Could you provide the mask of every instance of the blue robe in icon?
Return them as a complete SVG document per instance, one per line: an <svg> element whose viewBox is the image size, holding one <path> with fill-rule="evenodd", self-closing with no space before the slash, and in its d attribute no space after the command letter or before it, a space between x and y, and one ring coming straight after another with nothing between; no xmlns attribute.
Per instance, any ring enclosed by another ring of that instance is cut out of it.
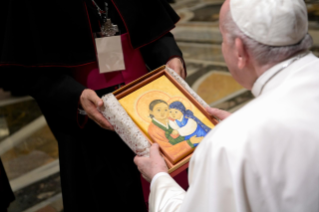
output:
<svg viewBox="0 0 319 212"><path fill-rule="evenodd" d="M196 123L196 130L188 135L183 134L184 138L187 140L194 136L194 135L198 137L204 137L211 129L204 124L196 117L194 115L192 111L186 109L183 103L179 101L175 101L169 105L169 109L175 109L180 111L183 115L183 117L181 121L177 120L173 121L179 126L177 127L181 128L185 127L190 120L190 119ZM195 146L199 145L197 144L193 145Z"/></svg>
<svg viewBox="0 0 319 212"><path fill-rule="evenodd" d="M206 136L206 135L211 129L204 124L199 120L196 118L198 120L192 119L197 123L197 127L195 131L191 134L184 136L186 140L187 140L194 136L195 134L198 137L202 137ZM175 121L180 128L186 126L190 118L186 118L184 115L182 121L176 120Z"/></svg>

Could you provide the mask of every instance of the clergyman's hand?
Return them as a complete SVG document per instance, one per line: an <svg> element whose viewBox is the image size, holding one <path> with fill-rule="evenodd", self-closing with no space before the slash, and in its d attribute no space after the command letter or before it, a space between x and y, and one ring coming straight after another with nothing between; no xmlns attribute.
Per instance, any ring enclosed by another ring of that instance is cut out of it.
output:
<svg viewBox="0 0 319 212"><path fill-rule="evenodd" d="M168 61L168 63L166 64L169 68L173 69L176 73L184 79L185 79L186 75L185 71L184 66L180 58L176 57Z"/></svg>
<svg viewBox="0 0 319 212"><path fill-rule="evenodd" d="M160 154L158 144L153 144L150 149L150 157L147 157L137 156L134 158L134 162L137 166L139 171L141 172L143 177L149 182L151 182L151 181L156 174L160 172L168 172L168 169L164 160Z"/></svg>
<svg viewBox="0 0 319 212"><path fill-rule="evenodd" d="M226 111L215 108L206 107L206 109L210 116L218 118L219 120L223 120L227 118L227 117L231 115L232 114Z"/></svg>
<svg viewBox="0 0 319 212"><path fill-rule="evenodd" d="M95 92L96 91L94 91L90 89L85 89L82 93L80 97L80 101L81 105L86 112L89 118L96 122L99 126L105 129L110 130L114 130L114 128L112 126L98 110L97 108L103 106L103 102L101 98L99 98Z"/></svg>

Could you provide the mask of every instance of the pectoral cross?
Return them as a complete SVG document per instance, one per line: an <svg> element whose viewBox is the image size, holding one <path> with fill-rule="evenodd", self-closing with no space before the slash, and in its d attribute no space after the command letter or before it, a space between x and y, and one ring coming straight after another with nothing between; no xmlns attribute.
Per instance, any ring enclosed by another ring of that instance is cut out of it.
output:
<svg viewBox="0 0 319 212"><path fill-rule="evenodd" d="M111 19L107 19L105 23L104 24L101 29L102 33L106 36L114 36L118 31L119 33L118 27L117 25L113 25L111 21Z"/></svg>

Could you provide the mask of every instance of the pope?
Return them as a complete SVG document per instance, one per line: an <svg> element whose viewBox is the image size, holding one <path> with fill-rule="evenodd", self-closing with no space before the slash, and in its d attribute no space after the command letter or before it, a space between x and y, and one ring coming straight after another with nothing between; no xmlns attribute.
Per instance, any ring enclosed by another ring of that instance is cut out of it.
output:
<svg viewBox="0 0 319 212"><path fill-rule="evenodd" d="M233 114L213 108L207 108L208 112L222 120L204 139L195 151L190 161L188 177L190 188L185 192L167 173L167 168L159 152L158 147L155 143L151 148L150 158L135 157L134 161L145 178L151 182L151 191L149 199L149 211L155 212L160 211L170 212L177 211L188 212L221 211L255 211L259 212L274 211L298 212L303 211L319 211L319 189L318 185L319 173L318 163L319 159L319 88L319 59L309 51L312 45L312 39L308 33L307 9L304 0L226 0L220 12L220 30L223 38L222 49L223 55L230 72L236 81L246 88L252 91L255 99Z"/></svg>

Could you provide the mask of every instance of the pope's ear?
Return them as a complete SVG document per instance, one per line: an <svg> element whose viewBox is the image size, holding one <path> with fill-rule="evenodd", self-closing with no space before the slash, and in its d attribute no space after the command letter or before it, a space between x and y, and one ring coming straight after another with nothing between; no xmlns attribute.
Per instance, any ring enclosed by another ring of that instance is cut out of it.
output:
<svg viewBox="0 0 319 212"><path fill-rule="evenodd" d="M248 62L248 58L249 56L246 48L242 40L243 39L237 38L235 40L235 45L237 61L238 61L237 64L238 68L242 70L242 69L246 67Z"/></svg>

